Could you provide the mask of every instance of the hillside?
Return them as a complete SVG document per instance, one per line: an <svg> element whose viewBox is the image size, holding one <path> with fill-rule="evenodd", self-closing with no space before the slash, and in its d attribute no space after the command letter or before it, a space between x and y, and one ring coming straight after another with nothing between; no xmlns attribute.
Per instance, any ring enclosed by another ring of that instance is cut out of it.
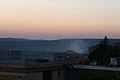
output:
<svg viewBox="0 0 120 80"><path fill-rule="evenodd" d="M87 53L88 52L88 48L91 46L99 43L101 39L69 39L53 40L32 40L24 39L20 39L14 38L16 39L12 38L0 38L0 51L3 50L16 50L31 51L56 51L54 52L69 50L73 50L77 52L83 53ZM112 39L111 41L119 42L120 39Z"/></svg>

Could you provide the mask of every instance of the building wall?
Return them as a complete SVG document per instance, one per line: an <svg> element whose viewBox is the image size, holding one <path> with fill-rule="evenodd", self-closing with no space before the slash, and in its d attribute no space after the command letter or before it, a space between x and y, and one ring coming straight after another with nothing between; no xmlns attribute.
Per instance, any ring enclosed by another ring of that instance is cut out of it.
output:
<svg viewBox="0 0 120 80"><path fill-rule="evenodd" d="M50 75L51 79L46 75L42 74L44 73L44 71L36 72L31 72L25 73L13 72L15 73L11 72L0 72L0 80L44 80L48 79L46 80L64 80L64 70L60 69L56 70L50 70L51 74ZM47 72L47 71L46 70L46 72ZM44 77L43 78L43 76L44 76ZM46 78L46 79L45 79L45 78Z"/></svg>
<svg viewBox="0 0 120 80"><path fill-rule="evenodd" d="M35 73L27 73L26 80L43 80L43 72L37 72Z"/></svg>
<svg viewBox="0 0 120 80"><path fill-rule="evenodd" d="M25 73L21 73L11 72L0 72L0 80L26 80L26 74Z"/></svg>
<svg viewBox="0 0 120 80"><path fill-rule="evenodd" d="M27 73L26 80L44 80L44 78L45 76L47 78L45 79L49 78L49 77L44 75L44 73L43 75L44 71L41 72L39 72ZM50 76L51 76L51 79L48 80L64 80L64 70L60 69L56 70L51 70L48 72L51 72ZM46 70L45 73L46 72L47 72ZM43 76L44 76L44 77L43 77Z"/></svg>
<svg viewBox="0 0 120 80"><path fill-rule="evenodd" d="M63 63L76 64L87 64L85 63L89 61L88 56L83 55L79 54L76 54L72 53L74 54L70 54L60 53L62 54L59 53L57 54L55 54L54 57L54 61L57 63Z"/></svg>
<svg viewBox="0 0 120 80"><path fill-rule="evenodd" d="M64 80L64 69L62 65L49 65L35 66L31 66L27 67L18 65L10 66L12 65L6 65L8 64L1 66L1 63L0 65L0 80Z"/></svg>
<svg viewBox="0 0 120 80"><path fill-rule="evenodd" d="M13 68L8 67L4 68L6 67L2 68L0 66L0 80L107 80L105 79L112 80L120 80L120 72L119 70L117 71L104 70L103 68L103 70L91 69L87 68L89 69L82 67L84 68L75 68L75 69L71 67L66 67L64 66L63 68L63 65L57 66L59 65L55 66L54 65L52 66L46 66L42 67L40 66L36 68L32 67L33 68L21 68L13 67L15 68L11 67Z"/></svg>
<svg viewBox="0 0 120 80"><path fill-rule="evenodd" d="M54 70L52 73L52 80L64 80L64 70L60 69L58 70Z"/></svg>

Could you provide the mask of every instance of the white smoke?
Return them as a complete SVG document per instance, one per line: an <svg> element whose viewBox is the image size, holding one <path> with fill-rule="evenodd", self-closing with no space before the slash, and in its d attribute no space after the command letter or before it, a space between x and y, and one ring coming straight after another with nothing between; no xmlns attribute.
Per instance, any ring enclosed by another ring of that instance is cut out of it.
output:
<svg viewBox="0 0 120 80"><path fill-rule="evenodd" d="M86 53L88 51L88 47L86 46L88 46L86 42L83 40L74 40L70 45L69 49L74 51L77 52L82 53Z"/></svg>

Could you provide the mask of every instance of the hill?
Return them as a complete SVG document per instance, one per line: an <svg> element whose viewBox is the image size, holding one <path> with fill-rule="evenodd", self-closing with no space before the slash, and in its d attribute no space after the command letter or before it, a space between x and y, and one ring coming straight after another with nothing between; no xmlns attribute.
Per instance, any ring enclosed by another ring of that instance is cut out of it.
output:
<svg viewBox="0 0 120 80"><path fill-rule="evenodd" d="M91 46L99 43L101 39L68 39L52 40L31 40L27 39L11 38L0 38L0 51L5 50L16 50L31 51L52 51L56 52L68 50L71 50L82 53L88 53L88 48ZM118 42L120 41L120 39L111 39L111 41Z"/></svg>

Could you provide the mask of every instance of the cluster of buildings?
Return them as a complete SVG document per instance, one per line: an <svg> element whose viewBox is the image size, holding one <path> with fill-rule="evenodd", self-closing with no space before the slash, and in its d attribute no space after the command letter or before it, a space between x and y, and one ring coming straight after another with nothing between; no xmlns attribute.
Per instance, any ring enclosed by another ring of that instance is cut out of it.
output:
<svg viewBox="0 0 120 80"><path fill-rule="evenodd" d="M89 54L83 54L70 50L65 51L61 52L55 52L37 51L31 51L13 50L9 50L7 51L0 51L0 80L74 80L70 77L72 77L76 78L73 74L71 75L70 71L71 70L74 71L72 72L78 73L74 67L81 67L82 66L72 66L68 64L77 65L81 65L90 64L90 61L88 57ZM116 65L114 66L120 65L120 57L111 57L110 62L111 65ZM95 45L89 48L89 53L91 53L98 48L99 48L99 45ZM113 47L116 46L119 48L120 48L120 44L116 43L112 43ZM66 64L68 69L70 68L71 69L66 71L66 66L62 66ZM84 66L81 68L85 68ZM90 68L88 65L88 69ZM91 69L93 69L92 67Z"/></svg>
<svg viewBox="0 0 120 80"><path fill-rule="evenodd" d="M63 64L77 64L75 65L83 64L87 64L88 60L89 60L87 56L88 55L83 55L81 54L70 50L62 52L43 52L27 51L14 50L11 50L7 51L1 51L0 54L0 80L67 80L66 77L68 73L66 72L64 66L63 68Z"/></svg>
<svg viewBox="0 0 120 80"><path fill-rule="evenodd" d="M7 51L0 51L0 63L8 63L12 64L10 63L29 64L87 64L89 60L87 55L82 54L75 52L71 50L69 50L62 52L44 52L28 51L13 50L9 51L11 50Z"/></svg>

